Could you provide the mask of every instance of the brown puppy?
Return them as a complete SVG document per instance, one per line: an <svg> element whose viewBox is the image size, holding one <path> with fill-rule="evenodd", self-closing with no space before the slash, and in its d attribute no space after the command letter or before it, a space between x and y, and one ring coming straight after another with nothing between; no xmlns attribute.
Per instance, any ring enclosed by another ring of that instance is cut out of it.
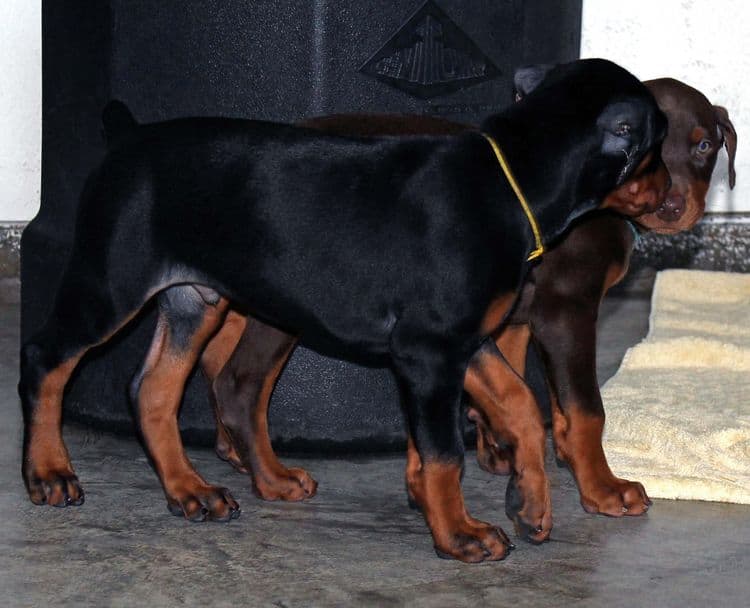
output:
<svg viewBox="0 0 750 608"><path fill-rule="evenodd" d="M609 469L601 444L604 412L596 376L595 330L599 304L605 293L625 275L634 243L635 234L626 221L609 214L599 214L585 219L562 240L533 271L531 287L527 288L507 328L498 338L498 345L517 371L522 375L530 333L543 357L553 405L553 433L558 457L570 466L579 487L582 505L586 511L614 516L643 514L650 503L642 484L616 478ZM728 154L730 188L735 184L734 162L738 137L725 109L712 104L698 91L674 79L658 79L646 83L669 120L669 133L663 144L662 154L672 177L672 186L664 203L656 213L642 216L636 220L641 227L663 233L673 233L691 228L703 215L706 195L719 149L725 145ZM502 474L510 471L510 456L495 439L493 429L503 423L484 408L484 412L470 411L470 417L478 423L478 461L488 471ZM512 478L508 494L514 495Z"/></svg>

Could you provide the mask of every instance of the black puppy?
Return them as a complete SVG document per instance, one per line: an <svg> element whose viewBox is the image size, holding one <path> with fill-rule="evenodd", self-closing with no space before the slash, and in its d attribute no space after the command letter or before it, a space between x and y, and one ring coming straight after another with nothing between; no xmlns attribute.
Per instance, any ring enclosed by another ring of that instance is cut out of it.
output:
<svg viewBox="0 0 750 608"><path fill-rule="evenodd" d="M541 76L531 68L526 74L534 89L523 101L486 121L481 132L450 137L342 138L284 125L229 119L188 119L141 126L124 133L86 183L79 210L73 251L46 325L22 347L20 393L26 417L23 474L32 502L60 506L84 502L63 441L60 428L63 387L83 354L124 326L151 297L158 296L159 316L151 349L131 388L138 410L140 428L172 510L192 518L232 519L240 510L226 489L210 486L193 470L182 449L176 419L183 385L200 349L221 321L228 299L296 334L315 348L340 356L379 357L391 365L401 385L414 451L407 476L410 493L423 511L439 553L468 561L504 558L510 544L502 531L467 515L458 480L464 455L457 417L466 368L480 367L494 344L486 339L504 319L533 251L562 233L573 218L598 206L633 174L639 175L606 204L631 215L655 210L670 181L657 152L667 124L650 94L636 78L608 61L588 60L557 67ZM500 145L517 180L502 174Z"/></svg>

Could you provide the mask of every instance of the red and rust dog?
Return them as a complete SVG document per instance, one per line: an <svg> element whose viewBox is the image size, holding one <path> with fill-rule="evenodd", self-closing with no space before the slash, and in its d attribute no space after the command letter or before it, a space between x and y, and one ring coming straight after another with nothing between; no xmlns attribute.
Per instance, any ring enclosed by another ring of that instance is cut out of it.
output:
<svg viewBox="0 0 750 608"><path fill-rule="evenodd" d="M635 237L627 221L608 213L584 218L536 267L510 323L496 338L497 346L522 376L531 331L544 354L551 391L555 404L554 435L559 457L570 465L580 488L582 504L587 511L615 516L642 514L650 503L642 485L613 477L600 445L604 415L595 372L595 326L600 299L626 272ZM201 361L211 383L218 416L216 452L240 470L251 472L254 491L264 499L300 500L314 495L317 483L302 469L287 469L275 458L268 435L266 415L274 384L295 344L295 337L258 321L230 311L224 326L207 347ZM724 145L728 151L730 187L734 187L734 165L737 137L725 108L714 106L698 91L672 78L646 82L670 122L662 153L672 176L672 186L660 210L636 219L641 228L669 234L690 228L702 217L707 191L719 149ZM510 394L516 384L508 378L508 368L499 364L482 376L473 368L464 386L478 403L469 413L478 426L477 456L481 466L489 472L507 474L513 470L511 451L500 446L514 444L504 436L513 425L512 413L526 410L525 406L514 408ZM338 133L377 134L458 132L466 127L434 118L344 115L308 121L309 126ZM507 513L534 540L544 536L529 528L522 522L534 520L531 514L518 515L523 508L511 479ZM542 422L533 415L531 442L538 446Z"/></svg>
<svg viewBox="0 0 750 608"><path fill-rule="evenodd" d="M291 328L312 346L336 356L382 361L392 367L402 389L412 445L407 473L408 491L424 515L439 554L471 562L503 559L511 546L502 530L468 516L459 485L464 446L458 430L463 379L505 363L490 337L506 315L535 253L564 232L574 218L602 206L633 215L654 210L669 186L669 177L658 153L667 122L646 88L624 69L604 60L587 60L521 72L534 86L523 100L484 122L481 133L400 138L343 138L288 125L225 119L188 119L117 129L106 158L88 180L79 208L72 254L46 324L22 346L19 389L25 416L23 476L32 501L60 506L80 504L84 497L63 442L60 427L63 389L83 354L118 331L154 296L160 312L151 348L131 387L144 440L172 510L189 518L228 520L238 515L238 505L225 489L206 484L189 462L181 445L176 418L184 383L205 343L220 325L229 300L282 327ZM534 458L544 449L531 440L533 431L521 416L502 430L515 447L514 462L526 474L517 485L526 502L540 511L531 521L543 521L549 506L543 463ZM530 392L521 379L515 377L522 393ZM534 398L526 398L527 409L535 410Z"/></svg>

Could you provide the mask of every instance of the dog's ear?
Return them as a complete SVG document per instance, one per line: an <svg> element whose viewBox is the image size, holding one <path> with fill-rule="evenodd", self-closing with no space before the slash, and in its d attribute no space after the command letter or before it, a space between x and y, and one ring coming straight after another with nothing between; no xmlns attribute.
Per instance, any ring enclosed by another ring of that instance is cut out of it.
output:
<svg viewBox="0 0 750 608"><path fill-rule="evenodd" d="M551 64L538 64L518 68L514 75L515 100L518 101L539 86L546 76L555 66Z"/></svg>
<svg viewBox="0 0 750 608"><path fill-rule="evenodd" d="M737 133L728 115L728 111L723 106L714 106L714 109L718 125L724 140L724 145L727 151L729 162L729 170L728 172L730 189L733 189L736 181L735 161L737 142Z"/></svg>

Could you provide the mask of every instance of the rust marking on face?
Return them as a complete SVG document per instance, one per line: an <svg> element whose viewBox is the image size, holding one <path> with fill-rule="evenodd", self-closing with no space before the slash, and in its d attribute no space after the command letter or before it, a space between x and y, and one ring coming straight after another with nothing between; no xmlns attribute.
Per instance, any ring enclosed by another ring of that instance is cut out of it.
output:
<svg viewBox="0 0 750 608"><path fill-rule="evenodd" d="M601 208L608 208L628 216L633 217L652 212L664 201L670 184L670 176L663 161L660 161L658 167L653 171L648 170L653 160L653 152L649 152L639 164L633 176L618 188L612 192L605 198Z"/></svg>
<svg viewBox="0 0 750 608"><path fill-rule="evenodd" d="M710 139L709 135L706 129L700 126L695 126L691 132L690 137L690 141L694 144L698 143L704 139Z"/></svg>

